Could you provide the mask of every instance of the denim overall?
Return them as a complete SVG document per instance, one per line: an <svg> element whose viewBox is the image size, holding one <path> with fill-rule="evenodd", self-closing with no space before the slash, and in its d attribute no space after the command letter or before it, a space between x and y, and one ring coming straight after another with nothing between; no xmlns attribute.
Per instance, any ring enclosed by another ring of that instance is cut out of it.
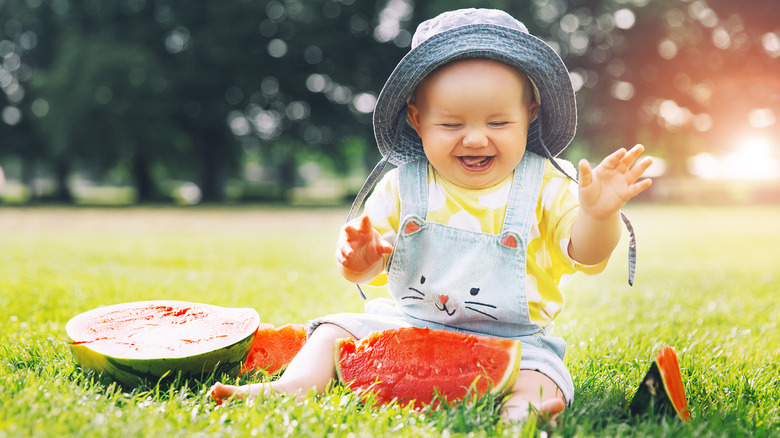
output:
<svg viewBox="0 0 780 438"><path fill-rule="evenodd" d="M392 254L388 263L388 286L393 299L377 298L366 302L364 313L342 313L328 315L308 322L309 335L322 323L336 324L360 340L372 332L412 326L452 330L521 340L521 368L542 372L557 383L568 405L572 402L574 389L571 377L563 362L566 346L564 339L548 335L548 331L530 319L526 290L526 258L530 229L535 219L535 210L542 181L545 159L527 150L515 171L502 232L496 235L459 229L425 220L428 208L427 162L423 160L411 162L398 168L401 204L401 222Z"/></svg>
<svg viewBox="0 0 780 438"><path fill-rule="evenodd" d="M530 320L526 290L526 266L527 248L531 226L536 221L535 208L540 192L545 160L537 154L527 152L515 170L502 232L496 235L455 228L447 225L425 221L428 208L428 193L427 162L423 160L413 162L399 168L399 182L401 207L398 234L388 265L388 286L398 309L412 325L471 332L509 338L514 338L543 333L542 326Z"/></svg>

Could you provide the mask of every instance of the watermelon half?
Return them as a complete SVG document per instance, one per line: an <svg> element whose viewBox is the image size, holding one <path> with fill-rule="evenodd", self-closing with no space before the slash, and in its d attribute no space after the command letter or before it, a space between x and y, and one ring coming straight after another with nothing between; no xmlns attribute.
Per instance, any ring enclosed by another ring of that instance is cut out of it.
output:
<svg viewBox="0 0 780 438"><path fill-rule="evenodd" d="M211 305L180 301L157 300L125 303L96 308L73 317L66 325L66 332L70 340L69 345L75 361L80 366L110 377L123 384L134 386L145 381L156 382L165 375L188 377L206 376L213 372L232 374L237 373L252 344L260 319L256 310L249 308L227 308Z"/></svg>
<svg viewBox="0 0 780 438"><path fill-rule="evenodd" d="M380 405L395 400L402 405L438 407L442 398L449 403L463 401L470 393L481 396L488 392L501 395L512 389L519 371L520 359L520 342L515 340L466 334L447 330L438 330L423 328L401 328L374 333L359 341L344 339L337 342L336 365L339 378L351 390L371 390Z"/></svg>

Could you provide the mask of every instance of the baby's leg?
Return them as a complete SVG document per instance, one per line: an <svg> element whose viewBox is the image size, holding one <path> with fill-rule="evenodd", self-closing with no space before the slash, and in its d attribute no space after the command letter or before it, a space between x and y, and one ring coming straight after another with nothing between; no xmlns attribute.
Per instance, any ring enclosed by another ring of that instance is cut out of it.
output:
<svg viewBox="0 0 780 438"><path fill-rule="evenodd" d="M218 399L223 399L235 395L240 398L248 395L251 399L260 394L268 394L275 392L303 396L310 390L314 390L318 393L322 393L336 376L335 367L335 343L337 339L353 337L350 333L338 326L331 324L320 324L288 366L282 375L278 380L268 383L259 383L240 386L228 385L217 383L211 388L211 394Z"/></svg>
<svg viewBox="0 0 780 438"><path fill-rule="evenodd" d="M501 407L501 415L503 420L507 422L516 421L525 421L534 410L548 415L552 420L565 409L565 402L562 393L554 382L546 375L534 370L520 370L518 377L509 398Z"/></svg>

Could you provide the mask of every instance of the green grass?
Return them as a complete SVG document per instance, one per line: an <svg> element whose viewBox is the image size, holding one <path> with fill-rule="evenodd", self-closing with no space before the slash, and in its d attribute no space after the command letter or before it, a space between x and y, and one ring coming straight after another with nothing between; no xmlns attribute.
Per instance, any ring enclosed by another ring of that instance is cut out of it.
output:
<svg viewBox="0 0 780 438"><path fill-rule="evenodd" d="M64 339L64 326L71 316L101 305L148 299L179 299L238 307L255 306L264 321L278 324L299 322L331 312L360 311L362 304L353 286L343 282L334 269L333 244L347 209L269 209L249 208L141 209L1 208L0 218L0 436L204 436L219 435L264 436L617 436L780 436L780 338L777 294L780 277L780 207L677 207L635 206L628 211L639 233L639 263L635 287L627 287L625 245L620 246L605 273L596 277L577 276L566 286L567 304L555 330L570 342L566 360L575 380L576 399L555 427L544 423L509 427L500 423L493 401L422 414L393 406L376 407L337 387L325 395L298 402L285 396L217 405L205 393L211 380L123 390L75 367ZM667 344L676 347L693 420L687 425L668 418L630 418L627 407L656 350ZM371 296L382 296L382 290L369 290Z"/></svg>

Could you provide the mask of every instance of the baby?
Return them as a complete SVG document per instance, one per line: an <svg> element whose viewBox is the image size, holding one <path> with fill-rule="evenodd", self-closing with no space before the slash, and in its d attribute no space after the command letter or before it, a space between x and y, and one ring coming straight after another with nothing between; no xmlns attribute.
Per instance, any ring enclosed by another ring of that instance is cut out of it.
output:
<svg viewBox="0 0 780 438"><path fill-rule="evenodd" d="M371 332L409 326L428 327L521 340L521 371L512 392L500 410L506 421L526 419L532 409L556 416L573 400L573 379L563 363L566 341L551 334L553 322L564 306L559 284L571 273L600 273L619 240L622 205L651 185L650 179L639 179L652 162L648 157L632 167L644 149L640 146L614 152L593 169L586 160L579 161L579 185L569 179L575 167L555 158L572 140L576 124L575 98L567 69L551 47L528 33L524 25L500 10L467 9L448 12L420 24L414 36L411 51L404 57L389 78L378 99L374 115L374 130L383 158L356 199L355 211L387 161L400 166L386 174L368 200L362 217L350 221L342 228L335 252L338 266L345 279L355 283L387 284L393 299L381 298L367 302L365 313L331 315L309 322L309 339L278 381L238 387L218 384L212 390L216 397L277 392L302 394L312 389L321 393L335 377L334 344L338 338L364 338Z"/></svg>

